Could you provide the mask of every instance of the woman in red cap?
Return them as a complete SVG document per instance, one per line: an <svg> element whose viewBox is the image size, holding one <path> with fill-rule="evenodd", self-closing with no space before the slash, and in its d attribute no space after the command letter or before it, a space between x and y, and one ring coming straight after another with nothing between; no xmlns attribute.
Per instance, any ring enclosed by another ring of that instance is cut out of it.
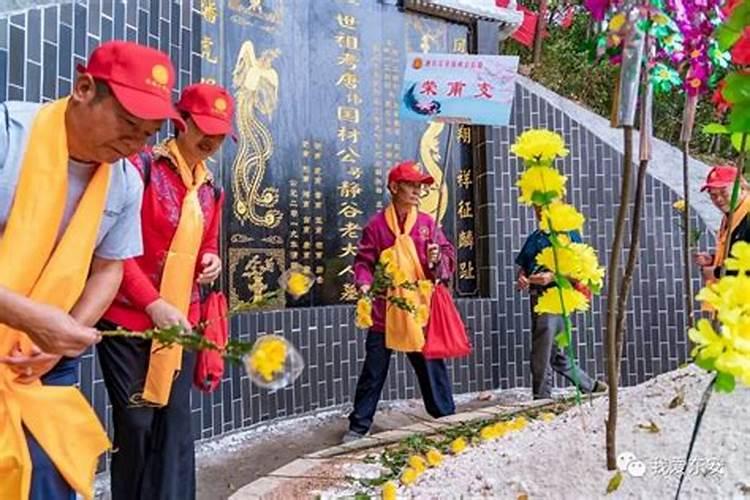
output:
<svg viewBox="0 0 750 500"><path fill-rule="evenodd" d="M717 246L714 255L703 252L696 254L695 259L697 265L701 267L704 280L711 282L719 277L724 260L725 250L727 245L731 246L738 241L750 242L750 187L744 177L740 176L740 191L735 212L733 216L731 229L727 227L733 185L737 174L737 169L732 166L714 166L709 172L706 181L701 190L708 192L712 202L724 215L717 239Z"/></svg>
<svg viewBox="0 0 750 500"><path fill-rule="evenodd" d="M144 180L143 204L141 209L144 255L126 262L122 284L116 298L99 325L101 329L123 328L135 331L179 325L189 328L200 320L199 284L209 284L218 278L222 267L218 252L218 236L223 198L204 162L216 152L232 129L233 100L224 88L206 84L195 84L185 88L176 106L186 125L172 138L139 155L136 161ZM107 338L97 349L113 411L115 451L111 463L111 487L113 500L148 499L195 499L194 445L191 428L190 391L195 356L176 346L165 348L148 340Z"/></svg>

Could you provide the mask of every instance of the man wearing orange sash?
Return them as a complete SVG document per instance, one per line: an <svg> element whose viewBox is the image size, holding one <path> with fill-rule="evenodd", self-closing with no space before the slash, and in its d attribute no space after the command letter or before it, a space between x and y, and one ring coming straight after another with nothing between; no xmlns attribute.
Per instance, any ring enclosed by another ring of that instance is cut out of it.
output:
<svg viewBox="0 0 750 500"><path fill-rule="evenodd" d="M411 160L392 167L388 176L388 186L393 202L373 217L364 229L353 266L356 285L365 294L374 280L375 265L385 251L389 251L395 263L409 282L423 279L449 281L455 268L455 252L453 246L434 222L431 216L418 210L422 188L435 182L432 177L422 172L418 164ZM439 359L426 359L421 352L424 342L423 330L411 314L394 306L387 306L382 299L375 299L372 308L372 326L367 334L365 362L357 384L353 411L349 416L350 426L342 441L347 442L361 438L369 432L387 376L392 350L405 352L416 374L427 413L436 418L455 413L451 379L444 361ZM401 290L399 294L408 294L409 290Z"/></svg>
<svg viewBox="0 0 750 500"><path fill-rule="evenodd" d="M28 314L30 302L62 322L57 329L71 337L98 338L89 328L98 320L115 295L122 276L123 260L141 254L140 213L142 183L132 165L123 158L138 151L167 118L179 118L169 99L175 72L166 54L128 42L108 42L94 50L86 67L81 66L70 97L42 105L10 101L0 105L0 302L14 309L3 313L0 329L0 499L74 499L76 493L92 499L94 474L99 457L110 445L96 414L75 386L79 360L74 356L79 349L46 340L44 325L34 327L35 313Z"/></svg>
<svg viewBox="0 0 750 500"><path fill-rule="evenodd" d="M707 191L714 205L725 214L717 238L717 245L714 255L703 252L695 254L695 263L701 267L703 277L706 282L710 282L719 278L727 245L731 246L738 241L750 242L750 189L744 177L740 177L740 190L736 209L733 215L731 229L727 227L733 186L738 170L732 166L714 166L709 172L705 183L700 191Z"/></svg>

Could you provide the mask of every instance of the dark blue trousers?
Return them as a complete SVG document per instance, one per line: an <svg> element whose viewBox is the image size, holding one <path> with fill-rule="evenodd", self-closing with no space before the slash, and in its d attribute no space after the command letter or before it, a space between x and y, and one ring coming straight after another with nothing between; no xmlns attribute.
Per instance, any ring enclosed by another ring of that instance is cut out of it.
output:
<svg viewBox="0 0 750 500"><path fill-rule="evenodd" d="M75 500L76 494L60 474L48 456L29 432L25 430L29 450L33 467L31 481L30 500ZM43 385L60 386L72 386L76 384L78 376L77 372L80 358L63 358L53 369L42 377L41 381ZM50 408L50 418L54 418L54 408Z"/></svg>
<svg viewBox="0 0 750 500"><path fill-rule="evenodd" d="M150 406L139 397L142 393L148 369L151 345L149 340L126 338L105 338L97 346L97 352L112 408L114 431L113 450L110 468L112 500L191 500L196 498L196 485L194 443L191 426L192 419L190 400L195 354L187 351L183 352L182 368L173 383L168 404L159 408ZM100 329L111 329L117 326L102 320L99 324Z"/></svg>
<svg viewBox="0 0 750 500"><path fill-rule="evenodd" d="M364 435L371 427L384 384L388 373L392 350L386 348L384 333L370 330L367 335L365 361L357 384L354 402L354 409L349 416L351 431ZM454 414L455 408L452 393L452 386L445 362L441 360L427 360L421 353L406 353L417 377L427 413L436 418Z"/></svg>

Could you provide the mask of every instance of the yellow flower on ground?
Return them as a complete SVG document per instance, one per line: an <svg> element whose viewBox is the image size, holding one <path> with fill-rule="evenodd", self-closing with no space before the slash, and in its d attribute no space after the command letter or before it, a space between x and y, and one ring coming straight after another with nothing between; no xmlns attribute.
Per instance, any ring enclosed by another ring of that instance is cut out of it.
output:
<svg viewBox="0 0 750 500"><path fill-rule="evenodd" d="M564 196L565 190L566 177L560 173L557 169L547 166L532 166L524 171L517 184L521 192L519 199L522 203L529 205L534 204L534 194L545 195L548 201ZM544 204L538 202L535 204Z"/></svg>
<svg viewBox="0 0 750 500"><path fill-rule="evenodd" d="M402 485L409 486L414 483L417 479L419 475L413 468L407 467L402 473L400 478Z"/></svg>
<svg viewBox="0 0 750 500"><path fill-rule="evenodd" d="M511 147L511 151L524 160L529 161L551 161L558 157L563 157L567 155L569 151L565 148L565 143L561 135L546 129L531 129L522 133Z"/></svg>
<svg viewBox="0 0 750 500"><path fill-rule="evenodd" d="M432 281L428 280L418 280L418 288L420 292L424 297L429 298L433 291L433 285Z"/></svg>
<svg viewBox="0 0 750 500"><path fill-rule="evenodd" d="M685 211L686 207L686 203L684 199L679 199L673 203L673 208L678 211L683 212Z"/></svg>
<svg viewBox="0 0 750 500"><path fill-rule="evenodd" d="M496 438L501 438L508 434L512 429L506 422L500 421L493 424L494 431Z"/></svg>
<svg viewBox="0 0 750 500"><path fill-rule="evenodd" d="M429 320L430 312L429 308L424 304L419 304L416 309L415 315L415 319L418 324L423 327L427 325Z"/></svg>
<svg viewBox="0 0 750 500"><path fill-rule="evenodd" d="M363 297L358 300L356 307L356 311L355 324L358 329L367 329L373 326L372 313L372 303L367 297Z"/></svg>
<svg viewBox="0 0 750 500"><path fill-rule="evenodd" d="M480 438L485 441L497 439L499 435L498 429L493 425L487 425L480 430Z"/></svg>
<svg viewBox="0 0 750 500"><path fill-rule="evenodd" d="M413 455L409 457L408 462L409 467L416 471L418 475L423 473L427 467L427 463L424 457L420 455Z"/></svg>
<svg viewBox="0 0 750 500"><path fill-rule="evenodd" d="M467 445L466 439L462 437L458 437L451 442L450 447L452 453L456 455L462 453L466 449Z"/></svg>
<svg viewBox="0 0 750 500"><path fill-rule="evenodd" d="M523 416L518 416L509 422L509 426L512 430L519 431L524 429L528 424L528 420Z"/></svg>
<svg viewBox="0 0 750 500"><path fill-rule="evenodd" d="M584 311L588 310L589 304L588 299L581 293L576 290L567 288L559 288L555 287L546 290L538 300L534 310L538 314L545 314L563 315L563 310L560 298L560 292L561 290L566 313L571 314L576 311Z"/></svg>
<svg viewBox="0 0 750 500"><path fill-rule="evenodd" d="M383 484L381 492L382 500L396 500L397 496L397 485L392 481L388 481Z"/></svg>
<svg viewBox="0 0 750 500"><path fill-rule="evenodd" d="M585 218L576 208L571 205L561 202L554 202L544 208L541 221L540 226L543 231L550 232L554 231L557 232L582 231L583 225Z"/></svg>
<svg viewBox="0 0 750 500"><path fill-rule="evenodd" d="M267 382L271 382L277 373L283 372L286 360L287 352L287 345L282 339L274 338L265 338L261 337L256 343L249 357L249 362L251 370L259 374L261 378Z"/></svg>
<svg viewBox="0 0 750 500"><path fill-rule="evenodd" d="M553 420L555 418L555 414L551 412L545 412L540 415L540 419L545 422L549 422Z"/></svg>
<svg viewBox="0 0 750 500"><path fill-rule="evenodd" d="M436 467L440 465L443 460L443 456L441 452L434 448L432 448L427 451L426 456L426 461L430 467Z"/></svg>

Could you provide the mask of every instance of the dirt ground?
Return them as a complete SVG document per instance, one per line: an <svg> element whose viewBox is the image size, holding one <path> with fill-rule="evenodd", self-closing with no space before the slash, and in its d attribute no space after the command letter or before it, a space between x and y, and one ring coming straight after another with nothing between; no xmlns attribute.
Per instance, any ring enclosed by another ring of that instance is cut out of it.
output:
<svg viewBox="0 0 750 500"><path fill-rule="evenodd" d="M200 444L197 449L198 483L198 500L223 500L243 486L306 454L333 446L338 444L347 427L346 416L348 409L342 409L280 422L228 436L215 441ZM390 404L376 414L373 433L397 428L430 419L423 409L420 399ZM465 395L456 398L458 412L470 411L504 402L511 403L530 399L530 391L520 389L499 392Z"/></svg>

